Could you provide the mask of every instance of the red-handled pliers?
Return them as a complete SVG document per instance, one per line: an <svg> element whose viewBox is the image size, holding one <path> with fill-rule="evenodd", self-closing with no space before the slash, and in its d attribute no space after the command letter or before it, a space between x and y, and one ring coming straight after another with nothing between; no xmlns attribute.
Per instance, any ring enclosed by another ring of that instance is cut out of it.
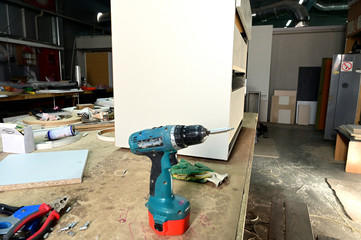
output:
<svg viewBox="0 0 361 240"><path fill-rule="evenodd" d="M4 235L3 240L10 240L24 225L44 216L49 213L47 218L39 230L32 235L26 240L34 240L41 239L43 236L49 229L60 217L59 213L66 205L69 199L69 196L65 196L55 200L49 204L44 203L40 205L38 210L33 212L20 220L8 231L6 235Z"/></svg>

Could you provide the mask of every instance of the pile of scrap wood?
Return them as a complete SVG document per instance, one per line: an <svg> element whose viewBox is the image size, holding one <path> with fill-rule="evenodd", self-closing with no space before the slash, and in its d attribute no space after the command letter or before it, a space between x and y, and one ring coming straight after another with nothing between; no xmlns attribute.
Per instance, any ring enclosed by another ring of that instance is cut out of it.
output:
<svg viewBox="0 0 361 240"><path fill-rule="evenodd" d="M343 125L339 126L339 130L343 131L345 133L355 140L361 140L361 125L356 125L346 124L348 125Z"/></svg>

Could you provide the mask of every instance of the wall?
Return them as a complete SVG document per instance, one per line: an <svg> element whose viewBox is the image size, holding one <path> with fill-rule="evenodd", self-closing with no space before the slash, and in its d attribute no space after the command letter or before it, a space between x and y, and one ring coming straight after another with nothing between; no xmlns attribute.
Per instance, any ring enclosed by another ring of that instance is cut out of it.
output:
<svg viewBox="0 0 361 240"><path fill-rule="evenodd" d="M345 26L329 26L327 27L288 28L284 29L274 29L272 43L271 73L269 89L269 98L270 100L275 89L284 90L296 90L298 81L298 71L299 67L322 66L322 58L332 58L333 54L343 53L345 38ZM271 103L269 99L269 108Z"/></svg>
<svg viewBox="0 0 361 240"><path fill-rule="evenodd" d="M259 117L259 122L267 122L268 110L269 86L270 77L271 55L272 43L273 25L268 25L264 26L252 26L252 38L249 42L248 60L247 73L247 91L261 91L261 97Z"/></svg>

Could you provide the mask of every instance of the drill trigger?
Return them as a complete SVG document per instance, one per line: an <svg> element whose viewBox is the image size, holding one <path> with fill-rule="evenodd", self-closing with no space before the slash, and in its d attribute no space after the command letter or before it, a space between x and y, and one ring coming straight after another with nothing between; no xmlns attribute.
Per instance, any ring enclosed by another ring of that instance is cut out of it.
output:
<svg viewBox="0 0 361 240"><path fill-rule="evenodd" d="M176 153L172 153L169 155L170 159L169 158L171 166L179 164L178 163L178 159L177 161Z"/></svg>

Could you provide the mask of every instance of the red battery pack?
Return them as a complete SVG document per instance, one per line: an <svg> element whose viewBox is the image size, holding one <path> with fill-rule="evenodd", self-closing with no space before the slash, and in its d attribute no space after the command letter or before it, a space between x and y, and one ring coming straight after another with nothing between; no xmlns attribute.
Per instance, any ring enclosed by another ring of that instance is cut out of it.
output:
<svg viewBox="0 0 361 240"><path fill-rule="evenodd" d="M189 224L190 212L184 219L176 220L169 220L165 222L161 225L155 224L153 217L153 215L148 211L149 220L149 224L152 229L158 234L161 235L165 235L169 236L174 235L181 235L186 232L189 226Z"/></svg>

